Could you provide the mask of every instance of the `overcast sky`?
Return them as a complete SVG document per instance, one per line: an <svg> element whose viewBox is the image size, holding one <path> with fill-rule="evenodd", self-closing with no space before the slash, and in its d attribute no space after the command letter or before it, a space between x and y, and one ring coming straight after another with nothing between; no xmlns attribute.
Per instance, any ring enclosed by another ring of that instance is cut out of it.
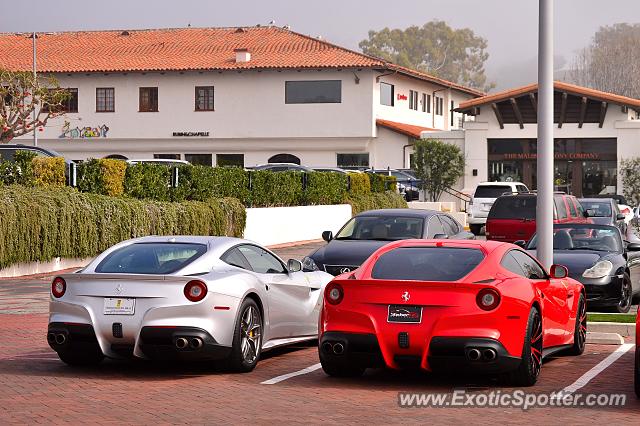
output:
<svg viewBox="0 0 640 426"><path fill-rule="evenodd" d="M525 84L535 77L535 63L537 44L537 0L318 0L314 1L296 0L107 0L1 0L5 4L0 15L0 32L81 30L86 29L129 29L196 26L233 26L266 24L273 19L278 26L289 25L295 31L316 36L321 35L330 41L357 50L359 41L366 38L369 29L398 28L421 24L434 19L443 20L455 28L468 27L478 34L488 39L490 58L487 64L489 77L502 87L513 84ZM599 27L619 22L640 23L640 0L555 0L556 53L570 62L576 50L586 45Z"/></svg>

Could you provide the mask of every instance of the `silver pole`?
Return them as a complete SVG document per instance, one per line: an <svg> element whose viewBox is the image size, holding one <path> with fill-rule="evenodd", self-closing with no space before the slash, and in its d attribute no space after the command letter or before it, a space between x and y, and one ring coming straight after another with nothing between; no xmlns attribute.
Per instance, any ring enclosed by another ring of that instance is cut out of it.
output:
<svg viewBox="0 0 640 426"><path fill-rule="evenodd" d="M553 0L539 0L539 42L538 65L538 124L537 155L537 205L536 230L538 238L537 249L537 257L547 270L553 263L553 215L554 209L553 194L554 190L553 183L554 150L553 127L554 116L553 103L554 88L553 75Z"/></svg>
<svg viewBox="0 0 640 426"><path fill-rule="evenodd" d="M36 61L36 43L37 35L35 30L32 35L32 41L33 41L32 45L33 49L33 68L34 86L36 83L37 76ZM37 114L36 110L38 106L34 105L33 110L33 120L34 124L33 129L33 145L37 147L38 143L37 134L37 126L36 122L37 118ZM31 95L35 97L35 93Z"/></svg>

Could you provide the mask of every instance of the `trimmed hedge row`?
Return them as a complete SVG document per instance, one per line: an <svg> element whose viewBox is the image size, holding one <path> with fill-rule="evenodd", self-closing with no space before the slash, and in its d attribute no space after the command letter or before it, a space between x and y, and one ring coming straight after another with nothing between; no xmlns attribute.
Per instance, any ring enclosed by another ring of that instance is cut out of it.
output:
<svg viewBox="0 0 640 426"><path fill-rule="evenodd" d="M396 208L407 208L408 206L406 201L403 196L395 192L388 191L383 193L357 194L350 195L345 199L346 203L350 204L352 208L352 215L354 216L362 212L370 210Z"/></svg>
<svg viewBox="0 0 640 426"><path fill-rule="evenodd" d="M27 188L17 185L0 187L0 269L19 262L48 261L56 257L77 258L92 257L120 241L146 235L170 235L174 234L242 236L245 225L246 213L244 206L237 200L228 198L196 202L167 203L81 193L71 188L53 189Z"/></svg>

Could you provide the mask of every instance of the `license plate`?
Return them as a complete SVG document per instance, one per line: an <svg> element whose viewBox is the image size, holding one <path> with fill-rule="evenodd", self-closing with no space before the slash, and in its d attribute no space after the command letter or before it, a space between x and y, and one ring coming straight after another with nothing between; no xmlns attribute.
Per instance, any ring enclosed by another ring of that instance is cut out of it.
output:
<svg viewBox="0 0 640 426"><path fill-rule="evenodd" d="M135 298L104 298L104 315L134 315L135 309Z"/></svg>
<svg viewBox="0 0 640 426"><path fill-rule="evenodd" d="M422 316L422 307L416 306L394 305L388 305L388 322L401 323L420 323Z"/></svg>

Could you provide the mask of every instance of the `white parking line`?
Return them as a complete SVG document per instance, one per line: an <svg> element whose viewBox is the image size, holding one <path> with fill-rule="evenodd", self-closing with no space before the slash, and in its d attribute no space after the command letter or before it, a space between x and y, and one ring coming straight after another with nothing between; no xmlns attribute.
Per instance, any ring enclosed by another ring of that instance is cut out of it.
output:
<svg viewBox="0 0 640 426"><path fill-rule="evenodd" d="M579 378L572 384L564 388L561 392L561 394L570 394L575 392L585 386L599 374L616 361L629 350L635 346L634 344L623 344L607 357Z"/></svg>
<svg viewBox="0 0 640 426"><path fill-rule="evenodd" d="M316 364L298 371L286 374L261 382L261 384L268 385L276 384L283 381L288 379L294 377L310 373L317 370L321 368L321 363Z"/></svg>

